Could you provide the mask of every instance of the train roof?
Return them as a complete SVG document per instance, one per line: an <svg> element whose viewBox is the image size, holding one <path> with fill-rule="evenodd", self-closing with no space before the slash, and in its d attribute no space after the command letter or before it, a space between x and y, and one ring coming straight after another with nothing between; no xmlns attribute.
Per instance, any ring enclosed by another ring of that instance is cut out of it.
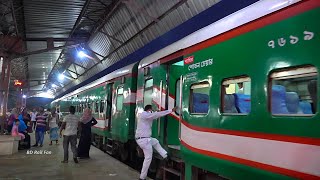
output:
<svg viewBox="0 0 320 180"><path fill-rule="evenodd" d="M134 63L129 65L112 72L90 83L86 85L81 87L74 91L68 94L64 95L64 96L53 101L54 102L56 102L66 98L77 94L83 91L91 88L108 81L113 79L119 77L132 73L134 67L136 63Z"/></svg>
<svg viewBox="0 0 320 180"><path fill-rule="evenodd" d="M286 7L298 2L302 0L294 0L290 1L286 0L263 0L255 3L226 17L199 30L194 32L189 35L154 53L146 57L141 60L138 67L139 69L144 67L159 60L160 59L176 52L192 46L228 31L247 23ZM265 8L269 6L271 8Z"/></svg>

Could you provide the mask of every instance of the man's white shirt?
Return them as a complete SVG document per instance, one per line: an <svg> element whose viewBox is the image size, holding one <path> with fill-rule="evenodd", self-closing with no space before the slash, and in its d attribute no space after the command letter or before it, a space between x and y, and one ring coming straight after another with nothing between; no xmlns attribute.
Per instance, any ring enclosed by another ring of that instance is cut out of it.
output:
<svg viewBox="0 0 320 180"><path fill-rule="evenodd" d="M151 129L153 121L153 120L161 117L171 113L173 111L171 110L168 110L159 112L154 112L152 113L147 111L143 111L138 117L137 127L135 136L136 138L141 137L151 137L152 129Z"/></svg>

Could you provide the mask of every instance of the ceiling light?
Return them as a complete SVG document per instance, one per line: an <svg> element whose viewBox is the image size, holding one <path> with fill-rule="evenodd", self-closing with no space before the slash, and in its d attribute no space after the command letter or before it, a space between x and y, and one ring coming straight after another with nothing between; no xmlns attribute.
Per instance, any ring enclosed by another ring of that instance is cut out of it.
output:
<svg viewBox="0 0 320 180"><path fill-rule="evenodd" d="M53 88L57 87L57 85L53 84L50 86Z"/></svg>
<svg viewBox="0 0 320 180"><path fill-rule="evenodd" d="M24 95L21 97L25 99L25 98L28 96Z"/></svg>
<svg viewBox="0 0 320 180"><path fill-rule="evenodd" d="M63 80L65 78L64 74L59 74L58 78L61 80Z"/></svg>
<svg viewBox="0 0 320 180"><path fill-rule="evenodd" d="M87 56L83 51L79 51L78 54L79 57L82 58L86 56Z"/></svg>

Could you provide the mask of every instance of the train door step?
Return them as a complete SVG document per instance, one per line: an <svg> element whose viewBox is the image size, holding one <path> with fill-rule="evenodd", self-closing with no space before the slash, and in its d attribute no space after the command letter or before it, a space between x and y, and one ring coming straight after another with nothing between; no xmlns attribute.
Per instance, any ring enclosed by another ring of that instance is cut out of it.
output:
<svg viewBox="0 0 320 180"><path fill-rule="evenodd" d="M164 173L164 177L163 175L164 179L164 180L168 180L167 177L167 172L168 172L175 175L179 177L181 177L181 172L179 172L179 171L172 168L167 167L163 167Z"/></svg>
<svg viewBox="0 0 320 180"><path fill-rule="evenodd" d="M174 161L179 164L181 163L185 163L184 162L181 158L174 157L170 157L171 160Z"/></svg>
<svg viewBox="0 0 320 180"><path fill-rule="evenodd" d="M180 152L180 145L168 145L168 147L172 149L179 150Z"/></svg>
<svg viewBox="0 0 320 180"><path fill-rule="evenodd" d="M113 152L112 153L113 147L113 139L109 138L107 138L106 146L107 144L106 148L106 152L109 154L112 154Z"/></svg>

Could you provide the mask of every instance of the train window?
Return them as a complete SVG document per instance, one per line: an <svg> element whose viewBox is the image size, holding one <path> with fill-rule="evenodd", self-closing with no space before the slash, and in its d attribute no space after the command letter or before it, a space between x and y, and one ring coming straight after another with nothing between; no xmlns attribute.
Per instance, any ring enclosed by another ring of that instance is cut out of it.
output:
<svg viewBox="0 0 320 180"><path fill-rule="evenodd" d="M97 102L99 101L95 102L95 112L98 113L99 111L99 102Z"/></svg>
<svg viewBox="0 0 320 180"><path fill-rule="evenodd" d="M151 78L152 79L148 79L145 81L144 94L144 106L152 103L152 99L153 87L153 79Z"/></svg>
<svg viewBox="0 0 320 180"><path fill-rule="evenodd" d="M124 97L123 94L123 87L119 87L121 88L118 88L117 92L116 107L117 111L121 111L123 107L123 101Z"/></svg>
<svg viewBox="0 0 320 180"><path fill-rule="evenodd" d="M292 116L311 116L316 113L317 109L316 104L317 106L317 69L312 66L298 67L284 69L276 70L271 73L269 77L269 109L273 115Z"/></svg>
<svg viewBox="0 0 320 180"><path fill-rule="evenodd" d="M199 83L191 85L190 100L189 109L191 114L207 114L209 110L209 83L207 82L203 82L205 83Z"/></svg>
<svg viewBox="0 0 320 180"><path fill-rule="evenodd" d="M246 114L250 113L251 109L251 81L250 77L246 76L237 76L239 77L235 77L227 78L222 81L221 92L222 96L221 97L221 111L222 113L233 114Z"/></svg>
<svg viewBox="0 0 320 180"><path fill-rule="evenodd" d="M175 101L175 105L177 108L176 113L179 114L180 114L180 82L181 82L179 78L176 83L176 92Z"/></svg>
<svg viewBox="0 0 320 180"><path fill-rule="evenodd" d="M105 103L102 99L100 102L100 113L103 113L104 111Z"/></svg>

